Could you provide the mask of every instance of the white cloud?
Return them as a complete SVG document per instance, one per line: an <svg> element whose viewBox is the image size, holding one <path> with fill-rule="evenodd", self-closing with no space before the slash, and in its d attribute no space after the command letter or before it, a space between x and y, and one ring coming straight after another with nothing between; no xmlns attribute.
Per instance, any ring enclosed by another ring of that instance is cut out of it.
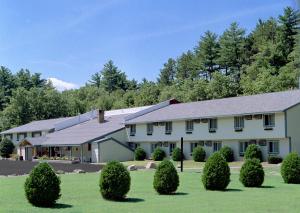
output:
<svg viewBox="0 0 300 213"><path fill-rule="evenodd" d="M69 90L79 88L79 85L77 85L73 83L63 81L59 79L52 77L51 77L46 80L51 81L53 86L59 91Z"/></svg>

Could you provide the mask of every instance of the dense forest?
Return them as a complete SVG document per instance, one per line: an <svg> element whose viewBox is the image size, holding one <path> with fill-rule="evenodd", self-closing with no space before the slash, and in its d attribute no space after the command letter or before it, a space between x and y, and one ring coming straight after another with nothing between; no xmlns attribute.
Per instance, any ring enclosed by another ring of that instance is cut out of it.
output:
<svg viewBox="0 0 300 213"><path fill-rule="evenodd" d="M98 107L106 110L155 104L173 97L183 102L195 101L286 90L298 87L298 80L300 72L300 61L299 22L299 13L288 6L279 17L266 20L258 20L255 29L248 33L236 23L232 23L220 36L208 30L203 34L194 48L184 53L175 59L169 58L162 67L156 82L144 79L140 82L129 80L124 72L120 70L110 59L101 70L93 75L86 85L78 89L61 92L57 91L46 79L42 79L40 73L33 73L26 69L22 69L14 74L6 67L0 67L0 131L15 126L27 123L33 120L45 119L76 115Z"/></svg>

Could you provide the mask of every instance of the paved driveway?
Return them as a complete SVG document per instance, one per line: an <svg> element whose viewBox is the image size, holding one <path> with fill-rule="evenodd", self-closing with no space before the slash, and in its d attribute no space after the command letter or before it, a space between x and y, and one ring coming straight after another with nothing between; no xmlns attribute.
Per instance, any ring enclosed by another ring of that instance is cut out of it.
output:
<svg viewBox="0 0 300 213"><path fill-rule="evenodd" d="M0 175L21 175L30 173L34 166L38 164L38 162L22 161L1 160L0 161ZM101 165L85 164L75 164L55 163L51 163L53 162L49 163L54 169L55 170L61 170L67 172L73 172L73 170L78 169L84 170L86 172L96 172L100 170L102 166Z"/></svg>

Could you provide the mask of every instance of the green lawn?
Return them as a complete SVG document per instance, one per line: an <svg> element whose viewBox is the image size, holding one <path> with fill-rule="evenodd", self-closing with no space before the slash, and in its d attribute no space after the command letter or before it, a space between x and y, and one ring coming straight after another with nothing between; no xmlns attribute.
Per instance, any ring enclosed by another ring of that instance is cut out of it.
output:
<svg viewBox="0 0 300 213"><path fill-rule="evenodd" d="M176 195L164 196L156 194L152 186L153 171L139 171L131 172L132 182L131 189L126 202L115 202L103 200L99 193L98 180L100 175L96 173L84 174L69 174L61 175L62 185L62 196L58 203L56 209L39 208L33 207L26 201L23 188L25 177L0 177L0 212L87 212L152 212L241 212L299 212L300 208L300 185L292 185L284 184L282 180L278 168L267 168L264 187L260 188L245 188L238 182L238 170L232 171L231 182L227 191L223 192L213 191L205 191L201 182L201 174L193 171L180 173L180 186Z"/></svg>

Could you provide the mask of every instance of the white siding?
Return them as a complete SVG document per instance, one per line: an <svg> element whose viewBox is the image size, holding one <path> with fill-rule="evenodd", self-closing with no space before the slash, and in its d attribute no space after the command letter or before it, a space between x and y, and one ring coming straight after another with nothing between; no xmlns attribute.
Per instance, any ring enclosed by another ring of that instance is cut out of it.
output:
<svg viewBox="0 0 300 213"><path fill-rule="evenodd" d="M288 110L287 111L286 116L287 114L287 136L290 137L291 143L291 151L295 151L299 153L300 155L300 131L299 127L300 119L300 104L296 106L295 106Z"/></svg>
<svg viewBox="0 0 300 213"><path fill-rule="evenodd" d="M222 142L222 147L224 146L228 146L232 149L234 153L234 157L235 161L239 161L244 159L240 156L239 143L242 140L225 140L223 141L219 141ZM289 144L287 139L276 139L276 141L279 141L279 154L277 155L284 157L289 153ZM184 141L183 146L183 152L186 160L187 159L192 159L191 150L191 143L198 142L196 141ZM151 158L151 144L153 144L156 142L141 142L140 145L146 152L147 154L147 158ZM266 146L259 146L262 151L263 156L263 160L266 161L269 155L268 150L268 144L267 142ZM208 158L213 152L213 145L211 146L204 145L203 147L206 153L206 158ZM168 157L169 155L169 147L161 147L166 153ZM180 142L178 141L176 145L178 147L180 147Z"/></svg>
<svg viewBox="0 0 300 213"><path fill-rule="evenodd" d="M234 132L234 117L228 117L218 118L218 127L216 133L209 133L208 128L208 123L194 123L194 130L192 134L186 134L185 129L185 121L173 121L173 130L171 135L165 135L165 126L154 126L153 135L147 135L146 130L146 124L136 124L136 132L135 136L129 136L129 128L127 128L127 133L130 142L150 141L178 141L182 136L186 141L193 140L225 140L252 139L275 138L285 138L285 124L284 113L276 113L275 118L275 127L271 130L264 130L263 119L257 120L253 118L252 120L245 120L245 126L242 132Z"/></svg>
<svg viewBox="0 0 300 213"><path fill-rule="evenodd" d="M126 161L133 160L134 156L134 155L133 151L130 150L114 141L115 140L109 140L102 142L99 144L100 152L100 162L107 162L113 160L122 161Z"/></svg>

